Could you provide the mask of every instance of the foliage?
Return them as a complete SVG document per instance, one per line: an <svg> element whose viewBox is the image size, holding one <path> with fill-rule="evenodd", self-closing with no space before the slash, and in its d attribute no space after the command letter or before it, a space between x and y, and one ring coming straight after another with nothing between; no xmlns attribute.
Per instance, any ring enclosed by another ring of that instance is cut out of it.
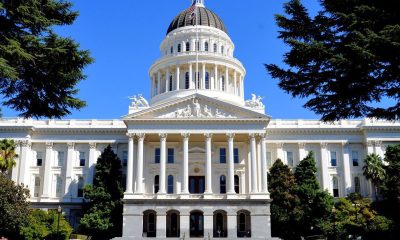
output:
<svg viewBox="0 0 400 240"><path fill-rule="evenodd" d="M26 223L26 217L29 213L29 204L26 199L29 198L29 190L25 189L22 185L17 185L3 174L0 174L0 232L2 236L7 237L13 239L17 239L20 227Z"/></svg>
<svg viewBox="0 0 400 240"><path fill-rule="evenodd" d="M81 227L83 231L95 237L95 239L109 239L120 235L122 227L122 205L123 191L121 187L121 180L122 176L121 169L121 162L110 146L108 146L98 159L96 166L96 172L94 177L93 186L89 185L85 186L84 189L85 198L90 200L81 220Z"/></svg>
<svg viewBox="0 0 400 240"><path fill-rule="evenodd" d="M398 145L393 146L389 146L386 148L385 157L385 161L387 164L387 166L385 166L386 173L388 177L386 179L385 183L385 188L384 193L387 199L388 200L393 203L397 203L397 206L400 206L400 144Z"/></svg>
<svg viewBox="0 0 400 240"><path fill-rule="evenodd" d="M400 16L398 12L400 5L400 1L350 0L345 1L329 0L321 0L322 10L313 18L299 0L290 0L284 7L286 15L276 15L276 23L281 29L278 35L290 49L284 56L284 62L288 67L280 67L274 64L267 64L266 68L273 78L278 78L280 88L295 97L306 98L308 102L303 106L322 116L322 120L331 121L342 119L367 116L392 120L400 116L400 49ZM393 105L386 107L376 104L386 99L393 100Z"/></svg>
<svg viewBox="0 0 400 240"><path fill-rule="evenodd" d="M33 240L39 240L49 238L54 239L59 233L59 239L65 239L65 240L69 239L72 229L68 222L65 220L64 216L60 216L60 221L58 227L58 212L55 210L46 211L40 210L32 210L28 217L28 222L21 230L21 235L24 239ZM59 226L58 231L56 230Z"/></svg>
<svg viewBox="0 0 400 240"><path fill-rule="evenodd" d="M323 234L327 234L331 226L331 213L333 205L333 197L327 192L321 190L316 176L317 173L316 162L314 158L313 152L310 152L305 159L302 160L295 170L295 179L297 184L296 193L300 201L300 207L301 215L298 223L300 227L299 232L299 236L309 236Z"/></svg>
<svg viewBox="0 0 400 240"><path fill-rule="evenodd" d="M365 160L364 159L365 164L363 167L363 172L364 176L374 184L376 200L378 200L378 189L380 185L381 185L385 178L385 170L383 165L382 158L378 155L374 153L368 155Z"/></svg>
<svg viewBox="0 0 400 240"><path fill-rule="evenodd" d="M298 205L300 200L295 193L295 189L296 185L295 178L290 168L279 159L277 159L269 171L269 181L268 179L270 195L273 200L271 204L271 223L273 236L279 237L285 239L299 239L296 230L298 214Z"/></svg>
<svg viewBox="0 0 400 240"><path fill-rule="evenodd" d="M15 160L18 156L15 151L15 145L14 140L4 139L0 141L0 172L2 173L6 173L10 170L16 165L16 161Z"/></svg>
<svg viewBox="0 0 400 240"><path fill-rule="evenodd" d="M78 91L76 87L77 83L85 78L82 72L83 68L92 62L88 51L79 50L79 46L74 40L57 35L52 28L56 26L71 25L79 14L71 9L72 5L69 1L49 0L45 1L39 0L27 0L25 1L0 1L0 93L5 98L2 104L21 112L21 117L54 117L58 118L70 113L70 109L79 109L85 106L85 102L74 97Z"/></svg>
<svg viewBox="0 0 400 240"><path fill-rule="evenodd" d="M363 198L358 194L350 194L348 198L340 198L338 202L336 203L335 220L336 237L343 240L350 239L355 239L359 237L366 240L371 239L387 238L384 237L386 233L391 227L391 221L384 217L379 215L371 206L371 201L367 198Z"/></svg>

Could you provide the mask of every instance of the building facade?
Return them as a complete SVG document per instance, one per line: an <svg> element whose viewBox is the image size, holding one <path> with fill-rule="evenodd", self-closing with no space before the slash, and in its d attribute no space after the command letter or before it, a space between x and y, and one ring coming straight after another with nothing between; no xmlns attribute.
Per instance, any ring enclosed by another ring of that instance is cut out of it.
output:
<svg viewBox="0 0 400 240"><path fill-rule="evenodd" d="M314 120L283 120L273 119L265 114L265 108L260 98L253 94L251 99L244 100L245 70L241 62L234 57L235 48L221 19L204 5L203 0L195 0L190 8L183 11L174 18L160 47L161 56L150 68L151 99L150 103L140 95L134 96L127 116L117 120L48 120L0 119L0 138L11 138L17 141L18 165L12 170L11 177L14 181L26 185L30 189L32 206L44 209L55 209L60 205L73 226L78 225L83 199L83 185L92 183L97 159L106 145L111 145L123 163L125 189L122 239L160 238L238 238L271 239L270 222L270 199L267 180L267 171L278 158L294 169L311 150L315 153L321 187L327 190L335 197L344 197L351 192L358 192L364 196L373 198L372 185L362 175L363 160L367 154L376 153L383 156L386 146L400 143L400 123L374 120L345 120L332 123L325 123Z"/></svg>

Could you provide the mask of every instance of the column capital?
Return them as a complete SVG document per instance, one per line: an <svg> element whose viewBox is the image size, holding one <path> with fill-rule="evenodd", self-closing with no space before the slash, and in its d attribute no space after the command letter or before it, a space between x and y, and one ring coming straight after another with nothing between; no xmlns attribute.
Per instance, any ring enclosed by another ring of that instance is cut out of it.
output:
<svg viewBox="0 0 400 240"><path fill-rule="evenodd" d="M341 143L342 147L348 147L349 146L349 142L348 141L344 141Z"/></svg>
<svg viewBox="0 0 400 240"><path fill-rule="evenodd" d="M382 147L382 141L380 140L375 140L374 142L374 146L377 147Z"/></svg>
<svg viewBox="0 0 400 240"><path fill-rule="evenodd" d="M188 139L190 137L190 133L181 133L181 135L184 139Z"/></svg>
<svg viewBox="0 0 400 240"><path fill-rule="evenodd" d="M46 149L52 149L53 147L53 142L46 142Z"/></svg>
<svg viewBox="0 0 400 240"><path fill-rule="evenodd" d="M29 147L29 149L32 145L31 141L29 140L19 140L21 141L17 141L17 144L23 147Z"/></svg>
<svg viewBox="0 0 400 240"><path fill-rule="evenodd" d="M204 135L207 139L211 139L213 136L213 134L211 133L205 133Z"/></svg>
<svg viewBox="0 0 400 240"><path fill-rule="evenodd" d="M249 133L249 137L250 139L255 138L257 137L257 133Z"/></svg>
<svg viewBox="0 0 400 240"><path fill-rule="evenodd" d="M306 145L306 143L304 142L300 142L299 141L298 146L300 149L304 149Z"/></svg>
<svg viewBox="0 0 400 240"><path fill-rule="evenodd" d="M276 145L276 147L281 149L282 148L284 147L284 142L277 142Z"/></svg>
<svg viewBox="0 0 400 240"><path fill-rule="evenodd" d="M73 142L68 142L67 145L68 149L74 149L75 145L75 143Z"/></svg>
<svg viewBox="0 0 400 240"><path fill-rule="evenodd" d="M365 142L365 146L370 147L374 146L374 141L370 140L368 140Z"/></svg>
<svg viewBox="0 0 400 240"><path fill-rule="evenodd" d="M233 139L235 137L235 133L227 133L226 135L228 139Z"/></svg>
<svg viewBox="0 0 400 240"><path fill-rule="evenodd" d="M328 143L326 142L321 142L320 144L322 149L326 149L328 145Z"/></svg>
<svg viewBox="0 0 400 240"><path fill-rule="evenodd" d="M262 139L266 139L268 135L267 133L261 133L257 135Z"/></svg>
<svg viewBox="0 0 400 240"><path fill-rule="evenodd" d="M96 149L97 144L94 142L89 142L89 145L90 149Z"/></svg>
<svg viewBox="0 0 400 240"><path fill-rule="evenodd" d="M165 141L167 137L167 134L165 133L161 133L159 134L160 140Z"/></svg>
<svg viewBox="0 0 400 240"><path fill-rule="evenodd" d="M134 133L128 133L125 135L129 138L135 138L136 136L136 134Z"/></svg>
<svg viewBox="0 0 400 240"><path fill-rule="evenodd" d="M137 133L136 135L138 139L139 140L143 141L145 138L146 134L144 133Z"/></svg>

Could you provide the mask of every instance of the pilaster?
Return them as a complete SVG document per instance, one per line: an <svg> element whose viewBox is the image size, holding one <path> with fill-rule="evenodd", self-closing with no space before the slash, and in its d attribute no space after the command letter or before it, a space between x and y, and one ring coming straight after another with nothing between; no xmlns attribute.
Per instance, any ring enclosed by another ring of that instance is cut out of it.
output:
<svg viewBox="0 0 400 240"><path fill-rule="evenodd" d="M50 196L51 186L52 186L50 178L51 176L51 164L53 157L53 142L46 142L46 154L45 158L44 171L43 192L41 197L44 198L49 198Z"/></svg>

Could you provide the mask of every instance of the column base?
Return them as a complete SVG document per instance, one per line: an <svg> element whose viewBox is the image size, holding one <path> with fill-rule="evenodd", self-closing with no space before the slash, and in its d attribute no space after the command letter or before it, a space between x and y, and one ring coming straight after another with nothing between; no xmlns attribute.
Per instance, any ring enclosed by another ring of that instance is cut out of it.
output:
<svg viewBox="0 0 400 240"><path fill-rule="evenodd" d="M213 199L214 197L213 193L209 192L211 193L204 193L203 195L204 199Z"/></svg>
<svg viewBox="0 0 400 240"><path fill-rule="evenodd" d="M143 193L138 193L126 194L125 192L124 197L124 199L142 199L143 197Z"/></svg>
<svg viewBox="0 0 400 240"><path fill-rule="evenodd" d="M227 193L226 195L228 200L229 199L237 199L237 195L235 191L234 193Z"/></svg>
<svg viewBox="0 0 400 240"><path fill-rule="evenodd" d="M190 197L190 195L189 197L190 193L180 193L180 198L183 199L189 199Z"/></svg>
<svg viewBox="0 0 400 240"><path fill-rule="evenodd" d="M166 199L166 193L157 193L157 199Z"/></svg>
<svg viewBox="0 0 400 240"><path fill-rule="evenodd" d="M250 199L270 199L270 194L268 193L252 193L249 195Z"/></svg>

